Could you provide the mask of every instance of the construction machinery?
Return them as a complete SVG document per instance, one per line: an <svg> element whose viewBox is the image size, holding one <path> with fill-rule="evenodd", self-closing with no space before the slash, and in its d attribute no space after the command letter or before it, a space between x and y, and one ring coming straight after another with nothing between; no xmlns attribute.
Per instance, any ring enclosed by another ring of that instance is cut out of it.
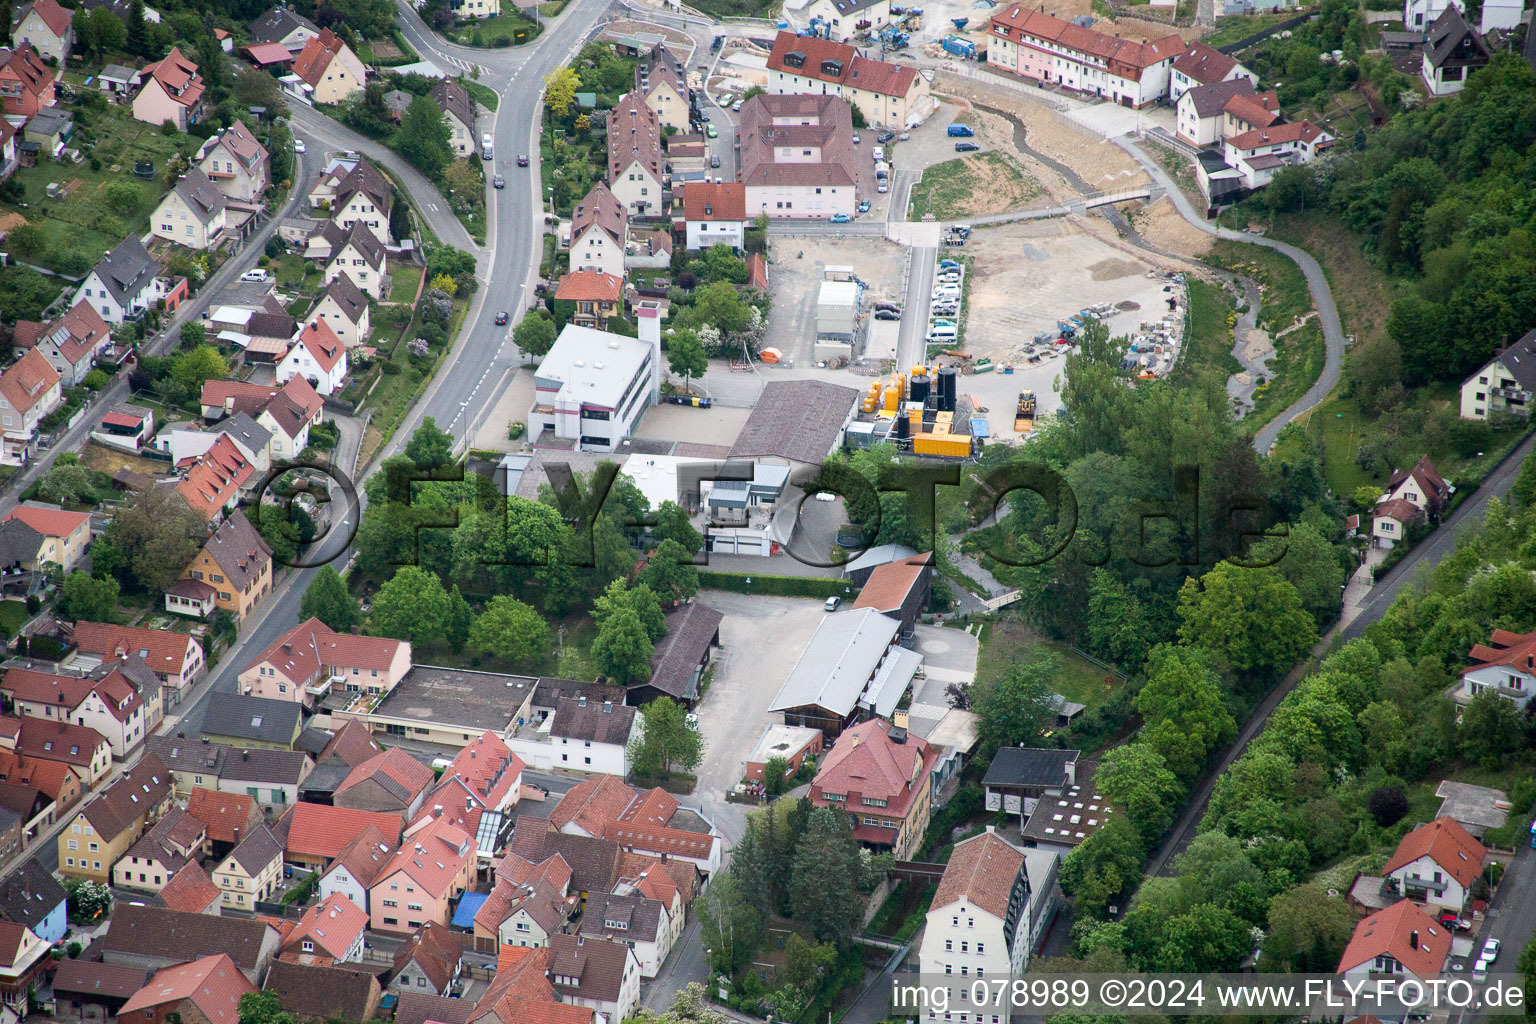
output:
<svg viewBox="0 0 1536 1024"><path fill-rule="evenodd" d="M1016 416L1014 429L1016 433L1023 434L1031 433L1034 428L1036 413L1036 399L1033 391L1029 390L1020 391L1016 409Z"/></svg>
<svg viewBox="0 0 1536 1024"><path fill-rule="evenodd" d="M974 43L958 36L950 35L941 41L941 46L944 51L952 55L968 60L974 60L976 55L976 48ZM952 19L957 23L957 27L963 30L965 22L969 19Z"/></svg>

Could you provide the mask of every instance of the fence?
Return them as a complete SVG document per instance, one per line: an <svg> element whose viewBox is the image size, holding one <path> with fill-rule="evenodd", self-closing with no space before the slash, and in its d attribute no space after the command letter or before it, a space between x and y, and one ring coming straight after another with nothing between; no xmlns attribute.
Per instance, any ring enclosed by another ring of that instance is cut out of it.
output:
<svg viewBox="0 0 1536 1024"><path fill-rule="evenodd" d="M1251 35L1235 43L1217 48L1221 52L1229 55L1234 54L1278 33L1294 28L1310 20L1314 15L1307 13L1283 21Z"/></svg>

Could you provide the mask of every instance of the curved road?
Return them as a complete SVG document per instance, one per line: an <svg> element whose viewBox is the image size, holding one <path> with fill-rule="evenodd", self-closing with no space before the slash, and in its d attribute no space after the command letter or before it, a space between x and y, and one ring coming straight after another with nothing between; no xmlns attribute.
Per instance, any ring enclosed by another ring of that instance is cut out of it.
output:
<svg viewBox="0 0 1536 1024"><path fill-rule="evenodd" d="M1318 312L1325 339L1325 365L1318 379L1301 398L1259 431L1254 437L1253 446L1262 454L1272 447L1279 432L1294 419L1318 406L1337 384L1341 371L1345 341L1326 276L1322 268L1312 256L1296 246L1261 236L1220 227L1199 214L1164 169L1138 146L1122 137L1115 137L1113 141L1135 159L1152 178L1161 185L1183 218L1193 226L1218 238L1262 246L1280 252L1298 265L1304 274L1314 304Z"/></svg>

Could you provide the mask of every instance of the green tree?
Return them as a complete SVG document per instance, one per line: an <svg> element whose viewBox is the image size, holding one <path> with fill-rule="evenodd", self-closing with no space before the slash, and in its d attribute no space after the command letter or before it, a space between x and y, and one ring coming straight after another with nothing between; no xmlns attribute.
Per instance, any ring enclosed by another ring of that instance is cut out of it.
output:
<svg viewBox="0 0 1536 1024"><path fill-rule="evenodd" d="M1000 747L1036 744L1041 733L1055 718L1053 682L1058 672L1059 661L1054 654L1044 653L1010 667L995 681L974 683L971 688L972 709L979 718L980 750L989 759Z"/></svg>
<svg viewBox="0 0 1536 1024"><path fill-rule="evenodd" d="M1148 847L1164 831L1171 822L1183 789L1176 776L1167 766L1162 757L1149 743L1131 743L1113 749L1104 755L1094 781L1102 795L1136 825Z"/></svg>
<svg viewBox="0 0 1536 1024"><path fill-rule="evenodd" d="M74 571L65 578L63 586L63 612L67 618L77 621L114 622L118 605L119 587L116 580L110 578L98 579L80 571Z"/></svg>
<svg viewBox="0 0 1536 1024"><path fill-rule="evenodd" d="M453 441L451 435L437 427L435 419L429 416L424 418L408 442L404 453L418 469L429 471L434 470L449 463L452 459Z"/></svg>
<svg viewBox="0 0 1536 1024"><path fill-rule="evenodd" d="M457 653L462 650L469 639L475 620L474 612L456 583L449 594L448 622L446 636L450 649Z"/></svg>
<svg viewBox="0 0 1536 1024"><path fill-rule="evenodd" d="M13 251L27 257L35 257L43 252L47 243L41 228L34 224L26 223L11 229L7 235L8 246Z"/></svg>
<svg viewBox="0 0 1536 1024"><path fill-rule="evenodd" d="M544 78L545 92L545 107L554 117L561 118L567 116L576 99L576 93L580 87L580 80L575 72L569 67L561 67Z"/></svg>
<svg viewBox="0 0 1536 1024"><path fill-rule="evenodd" d="M787 791L793 773L792 764L787 758L776 756L768 759L763 768L764 788L766 795L771 799L776 797Z"/></svg>
<svg viewBox="0 0 1536 1024"><path fill-rule="evenodd" d="M667 353L669 370L674 374L684 378L684 388L687 390L693 378L702 377L708 368L708 358L703 346L699 341L697 333L689 329L686 328L674 331L667 339Z"/></svg>
<svg viewBox="0 0 1536 1024"><path fill-rule="evenodd" d="M538 657L548 649L551 633L546 622L532 606L505 595L498 595L490 599L485 610L475 621L469 635L469 642L472 647L509 662L526 662Z"/></svg>
<svg viewBox="0 0 1536 1024"><path fill-rule="evenodd" d="M1111 817L1107 825L1092 834L1064 857L1060 873L1060 883L1065 893L1073 898L1079 915L1100 919L1106 917L1109 905L1118 905L1126 892L1140 880L1144 849L1140 836L1127 816L1121 813Z"/></svg>
<svg viewBox="0 0 1536 1024"><path fill-rule="evenodd" d="M1468 760L1480 763L1489 770L1496 770L1503 758L1520 747L1523 730L1521 719L1513 703L1490 691L1486 691L1477 695L1464 707L1457 732L1458 742L1464 755Z"/></svg>
<svg viewBox="0 0 1536 1024"><path fill-rule="evenodd" d="M641 710L642 732L632 743L629 753L634 774L644 778L659 778L667 776L675 768L691 772L702 760L704 747L701 733L688 727L686 707L667 696L661 696L645 704Z"/></svg>
<svg viewBox="0 0 1536 1024"><path fill-rule="evenodd" d="M1268 913L1269 933L1263 942L1261 970L1269 972L1300 973L1328 973L1334 970L1358 922L1358 917L1343 899L1328 895L1320 885L1308 884L1289 889L1275 896L1271 902Z"/></svg>
<svg viewBox="0 0 1536 1024"><path fill-rule="evenodd" d="M522 352L529 355L541 357L548 353L557 337L554 321L541 310L532 310L522 318L512 334L514 342Z"/></svg>
<svg viewBox="0 0 1536 1024"><path fill-rule="evenodd" d="M202 518L191 510L178 492L167 488L149 488L130 497L108 526L104 538L122 552L123 564L133 583L154 594L162 593L179 578L183 570L196 554L207 534L207 527Z"/></svg>
<svg viewBox="0 0 1536 1024"><path fill-rule="evenodd" d="M137 208L141 198L141 191L137 184L126 180L112 181L104 188L103 193L109 206L119 214L130 214ZM106 8L97 8L98 11Z"/></svg>
<svg viewBox="0 0 1536 1024"><path fill-rule="evenodd" d="M101 916L110 912L113 902L111 890L106 884L87 879L70 878L65 884L68 908L77 920L92 921Z"/></svg>
<svg viewBox="0 0 1536 1024"><path fill-rule="evenodd" d="M413 565L400 566L392 578L382 585L373 601L371 617L374 630L381 635L420 644L440 640L446 631L449 608L449 598L438 576Z"/></svg>
<svg viewBox="0 0 1536 1024"><path fill-rule="evenodd" d="M625 608L608 617L600 627L592 645L592 653L603 673L620 685L642 681L649 677L651 657L654 647L640 618L633 610Z"/></svg>
<svg viewBox="0 0 1536 1024"><path fill-rule="evenodd" d="M202 323L194 321L183 324L179 331L180 346L184 348L194 348L206 342L206 328Z"/></svg>
<svg viewBox="0 0 1536 1024"><path fill-rule="evenodd" d="M280 122L271 127L269 144L271 181L276 185L282 186L290 182L292 178L294 161L292 133L286 123Z"/></svg>
<svg viewBox="0 0 1536 1024"><path fill-rule="evenodd" d="M794 918L810 926L817 939L847 946L861 923L865 900L863 893L866 873L858 844L851 832L848 815L817 806L810 813L804 834L800 837L794 854L790 886L790 895Z"/></svg>
<svg viewBox="0 0 1536 1024"><path fill-rule="evenodd" d="M440 108L428 96L416 96L408 107L394 138L395 150L430 178L437 179L453 157L451 132Z"/></svg>
<svg viewBox="0 0 1536 1024"><path fill-rule="evenodd" d="M1347 576L1338 549L1311 524L1305 522L1289 525L1286 538L1266 539L1253 547L1253 561L1266 562L1276 558L1275 567L1283 578L1293 586L1304 608L1320 628L1339 611Z"/></svg>
<svg viewBox="0 0 1536 1024"><path fill-rule="evenodd" d="M651 535L658 543L668 540L676 541L683 549L691 554L699 551L703 545L703 537L693 526L687 511L675 502L665 500L657 509L655 515L655 524L651 529Z"/></svg>
<svg viewBox="0 0 1536 1024"><path fill-rule="evenodd" d="M631 611L640 619L648 637L653 643L660 640L666 630L665 617L655 592L643 582L631 588L624 579L615 578L594 601L594 606L591 614L594 622L600 627L613 615L622 611Z"/></svg>
<svg viewBox="0 0 1536 1024"><path fill-rule="evenodd" d="M42 478L38 484L37 497L46 502L56 504L84 503L94 501L95 488L90 471L77 463L65 464L56 463Z"/></svg>
<svg viewBox="0 0 1536 1024"><path fill-rule="evenodd" d="M720 873L702 893L697 902L702 939L710 954L713 970L731 975L747 964L766 936L766 918L753 907L732 872Z"/></svg>
<svg viewBox="0 0 1536 1024"><path fill-rule="evenodd" d="M1148 666L1147 682L1136 698L1136 708L1145 721L1142 740L1161 756L1169 769L1186 784L1194 780L1212 753L1236 736L1235 721L1223 702L1217 678L1205 665L1199 650L1163 645L1154 651Z"/></svg>
<svg viewBox="0 0 1536 1024"><path fill-rule="evenodd" d="M1083 624L1085 642L1093 652L1127 668L1139 667L1145 660L1156 634L1143 603L1129 586L1104 568L1094 570L1089 586L1088 614Z"/></svg>
<svg viewBox="0 0 1536 1024"><path fill-rule="evenodd" d="M389 222L389 229L391 237L397 241L412 237L413 229L409 203L396 192L391 203Z"/></svg>
<svg viewBox="0 0 1536 1024"><path fill-rule="evenodd" d="M689 326L711 325L727 336L737 334L748 326L750 319L750 307L741 298L734 285L721 281L711 283L696 291L692 309L686 321Z"/></svg>
<svg viewBox="0 0 1536 1024"><path fill-rule="evenodd" d="M1282 675L1317 642L1316 624L1303 608L1296 590L1273 568L1244 568L1222 561L1197 582L1192 578L1186 579L1178 594L1179 637L1186 643L1201 646L1221 656L1234 671L1264 682Z"/></svg>
<svg viewBox="0 0 1536 1024"><path fill-rule="evenodd" d="M345 582L332 564L321 567L306 589L301 602L300 615L302 619L317 618L329 628L339 633L348 633L361 622L361 615L358 601L350 593Z"/></svg>
<svg viewBox="0 0 1536 1024"><path fill-rule="evenodd" d="M728 244L718 243L701 252L698 262L701 271L700 278L706 282L724 281L737 285L746 283L749 273L746 263Z"/></svg>
<svg viewBox="0 0 1536 1024"><path fill-rule="evenodd" d="M206 380L226 376L229 372L227 363L217 349L208 344L199 344L188 351L182 352L171 360L171 376L182 388L191 393L198 393Z"/></svg>
<svg viewBox="0 0 1536 1024"><path fill-rule="evenodd" d="M237 1004L238 1024L295 1024L295 1017L282 1009L281 1003L275 993L268 992L251 992L241 996Z"/></svg>
<svg viewBox="0 0 1536 1024"><path fill-rule="evenodd" d="M697 569L692 563L693 554L676 541L668 539L661 542L651 553L649 560L639 576L639 580L648 586L656 595L669 604L689 599L697 593L699 582Z"/></svg>
<svg viewBox="0 0 1536 1024"><path fill-rule="evenodd" d="M0 46L10 46L12 42L12 25L14 14L11 0L0 0Z"/></svg>

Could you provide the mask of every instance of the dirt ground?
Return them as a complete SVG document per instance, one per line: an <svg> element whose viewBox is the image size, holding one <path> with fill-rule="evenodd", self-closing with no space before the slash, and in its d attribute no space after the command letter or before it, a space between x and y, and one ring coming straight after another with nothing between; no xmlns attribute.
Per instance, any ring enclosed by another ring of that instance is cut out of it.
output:
<svg viewBox="0 0 1536 1024"><path fill-rule="evenodd" d="M769 276L772 292L768 337L794 366L812 365L817 296L826 266L849 266L864 284L864 309L881 300L903 302L902 275L909 251L900 245L873 238L840 239L807 237L783 239L774 243L775 261Z"/></svg>
<svg viewBox="0 0 1536 1024"><path fill-rule="evenodd" d="M27 223L26 218L21 214L13 212L0 214L0 232L6 232Z"/></svg>
<svg viewBox="0 0 1536 1024"><path fill-rule="evenodd" d="M92 442L85 445L80 453L81 464L90 469L110 474L124 468L151 477L165 476L171 469L170 463L141 458L122 451Z"/></svg>
<svg viewBox="0 0 1536 1024"><path fill-rule="evenodd" d="M1185 221L1174 207L1172 201L1165 197L1137 211L1131 218L1138 232L1151 244L1171 253L1190 259L1198 259L1209 251L1214 240L1213 236L1199 230Z"/></svg>

